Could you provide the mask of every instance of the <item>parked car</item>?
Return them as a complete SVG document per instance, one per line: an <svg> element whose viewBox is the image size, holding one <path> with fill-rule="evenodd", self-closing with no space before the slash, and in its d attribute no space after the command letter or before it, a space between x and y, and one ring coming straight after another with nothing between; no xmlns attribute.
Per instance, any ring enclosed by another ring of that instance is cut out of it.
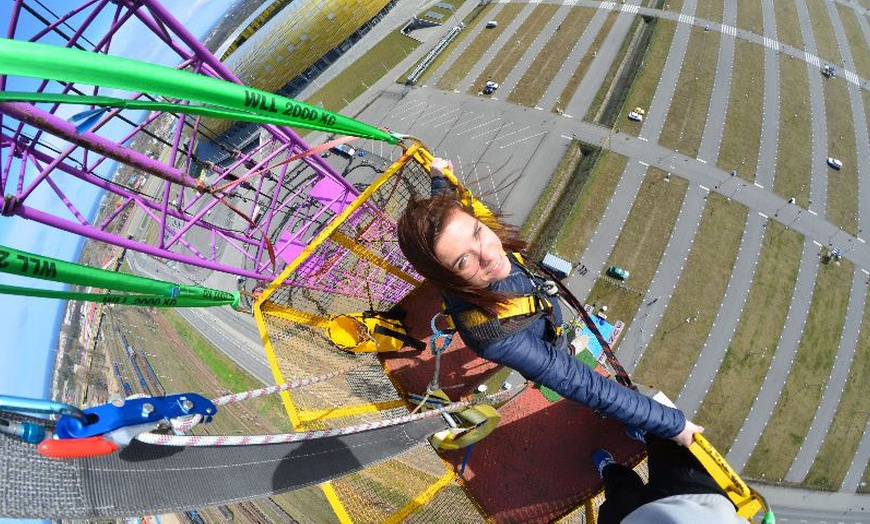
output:
<svg viewBox="0 0 870 524"><path fill-rule="evenodd" d="M628 113L628 119L633 121L642 122L643 120L643 115L634 111L632 111Z"/></svg>
<svg viewBox="0 0 870 524"><path fill-rule="evenodd" d="M332 146L331 151L337 154L346 158L352 158L356 155L356 149L346 144L340 144L333 147Z"/></svg>
<svg viewBox="0 0 870 524"><path fill-rule="evenodd" d="M629 272L626 270L617 266L609 266L606 272L607 275L613 278L624 281L629 278Z"/></svg>
<svg viewBox="0 0 870 524"><path fill-rule="evenodd" d="M832 157L827 157L827 165L836 170L841 170L843 166L843 165L842 161L836 158Z"/></svg>
<svg viewBox="0 0 870 524"><path fill-rule="evenodd" d="M498 89L499 85L498 83L491 81L487 81L483 90L483 93L488 95L493 93Z"/></svg>

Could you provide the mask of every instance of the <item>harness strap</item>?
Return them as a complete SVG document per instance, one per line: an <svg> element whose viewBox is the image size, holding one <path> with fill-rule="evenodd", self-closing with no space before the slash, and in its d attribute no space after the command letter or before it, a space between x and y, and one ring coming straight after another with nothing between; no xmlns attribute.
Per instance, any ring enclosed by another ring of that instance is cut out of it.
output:
<svg viewBox="0 0 870 524"><path fill-rule="evenodd" d="M494 316L478 308L451 313L445 311L445 316L454 330L459 325L464 331L466 342L474 346L478 346L499 341L527 328L542 317L546 318L553 340L558 340L561 335L561 326L556 323L553 317L553 305L546 295L538 290L534 275L523 264L523 259L518 253L508 252L507 256L521 268L535 286L535 291L529 294L509 298L500 306L498 315Z"/></svg>

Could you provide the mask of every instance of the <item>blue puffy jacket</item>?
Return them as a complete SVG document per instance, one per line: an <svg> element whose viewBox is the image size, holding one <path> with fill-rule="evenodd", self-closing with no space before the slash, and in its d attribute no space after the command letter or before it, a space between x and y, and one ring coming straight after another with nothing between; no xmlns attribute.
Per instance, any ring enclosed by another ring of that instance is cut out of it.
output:
<svg viewBox="0 0 870 524"><path fill-rule="evenodd" d="M623 386L596 373L568 352L563 345L555 345L547 340L547 319L541 317L527 328L502 339L486 344L482 347L470 347L481 357L514 369L528 379L541 384L604 415L663 438L672 438L681 432L685 425L686 418L681 411L663 405L629 388ZM523 295L532 293L535 285L521 268L512 260L512 271L508 277L491 285L494 291ZM476 307L458 298L447 295L445 298L448 312L457 312ZM562 323L561 313L558 302L554 301L554 322Z"/></svg>
<svg viewBox="0 0 870 524"><path fill-rule="evenodd" d="M548 387L564 397L578 402L604 415L663 438L671 438L679 434L685 426L686 418L680 410L665 406L633 390L606 378L595 372L572 355L563 347L548 342L547 332L547 320L542 317L525 329L510 336L472 349L483 358L514 369L528 379ZM512 260L512 271L508 277L491 285L494 291L523 295L532 293L535 285L524 271ZM452 185L445 177L435 176L431 178L431 192L433 196L453 189ZM448 312L457 312L476 307L456 297L446 296L445 300ZM553 301L553 316L556 323L562 323L561 311L557 301Z"/></svg>

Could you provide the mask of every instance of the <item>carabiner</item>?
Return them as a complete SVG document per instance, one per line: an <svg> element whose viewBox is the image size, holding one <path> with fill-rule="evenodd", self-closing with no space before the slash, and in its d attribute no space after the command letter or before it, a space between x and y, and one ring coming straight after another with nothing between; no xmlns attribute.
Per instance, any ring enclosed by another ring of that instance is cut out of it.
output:
<svg viewBox="0 0 870 524"><path fill-rule="evenodd" d="M65 416L72 417L77 419L84 420L85 416L84 412L78 408L68 404L42 399L37 399L22 397L0 395L0 411L10 412L24 415L33 414L43 414Z"/></svg>
<svg viewBox="0 0 870 524"><path fill-rule="evenodd" d="M445 316L443 313L439 312L432 317L430 324L433 334L430 338L430 342L432 347L431 351L433 355L443 352L450 344L455 330L442 330L437 327L436 321L439 316ZM438 339L443 339L443 345L439 348L437 344Z"/></svg>

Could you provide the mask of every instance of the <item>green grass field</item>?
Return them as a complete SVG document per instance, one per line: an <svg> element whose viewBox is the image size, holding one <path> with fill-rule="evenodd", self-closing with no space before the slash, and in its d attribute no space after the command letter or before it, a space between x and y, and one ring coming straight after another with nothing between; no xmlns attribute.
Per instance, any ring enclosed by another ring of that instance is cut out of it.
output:
<svg viewBox="0 0 870 524"><path fill-rule="evenodd" d="M560 6L549 4L541 4L534 8L517 30L486 66L467 91L472 94L476 94L484 88L485 83L489 80L501 83L514 68L520 59L541 32L544 27L555 14Z"/></svg>
<svg viewBox="0 0 870 524"><path fill-rule="evenodd" d="M794 2L774 2L775 11L777 38L780 42L787 44L799 49L803 49L803 40L798 20L797 10Z"/></svg>
<svg viewBox="0 0 870 524"><path fill-rule="evenodd" d="M656 24L644 62L643 68L636 79L626 100L626 107L632 109L636 107L649 108L660 80L671 45L676 27L675 21L659 20ZM619 125L621 132L638 136L643 124L625 119Z"/></svg>
<svg viewBox="0 0 870 524"><path fill-rule="evenodd" d="M808 207L809 202L811 147L811 116L808 104L809 91L807 83L807 65L802 61L792 58L780 59L780 86L788 86L791 96L780 98L779 135L774 193L786 198L795 197L798 205Z"/></svg>
<svg viewBox="0 0 870 524"><path fill-rule="evenodd" d="M576 260L584 250L591 238L614 192L620 176L626 165L626 158L613 153L604 152L600 158L598 164L589 177L579 199L572 209L566 222L559 234L554 247L554 251L569 260Z"/></svg>
<svg viewBox="0 0 870 524"><path fill-rule="evenodd" d="M320 106L328 110L338 112L360 95L381 78L420 45L418 41L404 35L398 31L391 33L377 44L367 53L357 60L329 82L323 85L306 100L308 104Z"/></svg>
<svg viewBox="0 0 870 524"><path fill-rule="evenodd" d="M744 422L760 388L776 349L789 306L797 276L804 237L775 222L768 222L753 282L736 331L715 379L696 415L696 421L708 428L708 436L721 452L727 453Z"/></svg>
<svg viewBox="0 0 870 524"><path fill-rule="evenodd" d="M482 30L477 36L451 65L436 84L439 89L453 91L492 45L522 10L525 6L517 4L506 4L492 19L498 22L498 27Z"/></svg>
<svg viewBox="0 0 870 524"><path fill-rule="evenodd" d="M840 172L824 167L827 171L827 202L826 215L829 221L845 231L853 235L857 233L858 199L858 192L852 189L858 187L857 158L854 127L848 90L844 81L839 79L831 79L835 82L824 82L827 125L827 154L843 161L844 165Z"/></svg>
<svg viewBox="0 0 870 524"><path fill-rule="evenodd" d="M728 116L717 162L718 168L728 171L737 170L738 176L751 182L755 180L755 168L757 164L760 144L763 100L763 72L764 60L762 47L738 39L736 44L730 96L728 106Z"/></svg>
<svg viewBox="0 0 870 524"><path fill-rule="evenodd" d="M573 7L556 32L547 42L506 100L510 102L533 108L546 91L552 80L561 68L569 66L565 63L569 54L583 33L596 10L589 8Z"/></svg>
<svg viewBox="0 0 870 524"><path fill-rule="evenodd" d="M744 470L749 477L760 478L763 473L770 480L782 479L786 474L803 441L815 414L831 369L838 345L847 307L853 267L847 260L840 264L830 263L821 265L819 271L808 316L794 361L791 366L788 378L772 415Z"/></svg>
<svg viewBox="0 0 870 524"><path fill-rule="evenodd" d="M634 374L640 382L654 385L672 398L676 398L683 386L709 332L719 308L728 283L744 228L747 208L718 194L710 193L692 247L666 311Z"/></svg>
<svg viewBox="0 0 870 524"><path fill-rule="evenodd" d="M680 75L681 80L678 84L670 107L660 139L660 143L667 148L676 150L691 157L696 157L704 130L717 64L720 35L715 32L706 32L699 28L693 28Z"/></svg>
<svg viewBox="0 0 870 524"><path fill-rule="evenodd" d="M723 2L716 0L698 0L695 11L694 16L717 22L721 22L723 17Z"/></svg>
<svg viewBox="0 0 870 524"><path fill-rule="evenodd" d="M870 302L866 302L862 323L857 342L854 359L851 365L843 394L824 442L803 484L807 487L828 490L836 490L841 484L854 457L855 452L864 433L870 411L870 398L865 391L866 385L870 379Z"/></svg>
<svg viewBox="0 0 870 524"><path fill-rule="evenodd" d="M763 28L763 20L760 2L739 2L737 5L737 27L760 35L764 33Z"/></svg>
<svg viewBox="0 0 870 524"><path fill-rule="evenodd" d="M567 106L583 78L591 63L609 32L618 14L612 11L607 17L600 30L596 35L588 50L575 69L571 77L551 110L554 111L562 111Z"/></svg>
<svg viewBox="0 0 870 524"><path fill-rule="evenodd" d="M830 62L836 64L841 64L842 62L835 35L832 23L825 3L811 1L806 3L807 9L809 13L809 19L816 48L816 54L820 57L823 62Z"/></svg>
<svg viewBox="0 0 870 524"><path fill-rule="evenodd" d="M643 292L648 288L658 268L683 202L688 184L684 179L672 176L668 182L663 171L651 167L649 174L645 177L633 206L621 231L618 239L605 266L616 265L630 271L629 289L602 275L595 283L586 301L609 306L608 316L622 320L628 328L640 308L644 296ZM610 239L601 239L604 243Z"/></svg>

